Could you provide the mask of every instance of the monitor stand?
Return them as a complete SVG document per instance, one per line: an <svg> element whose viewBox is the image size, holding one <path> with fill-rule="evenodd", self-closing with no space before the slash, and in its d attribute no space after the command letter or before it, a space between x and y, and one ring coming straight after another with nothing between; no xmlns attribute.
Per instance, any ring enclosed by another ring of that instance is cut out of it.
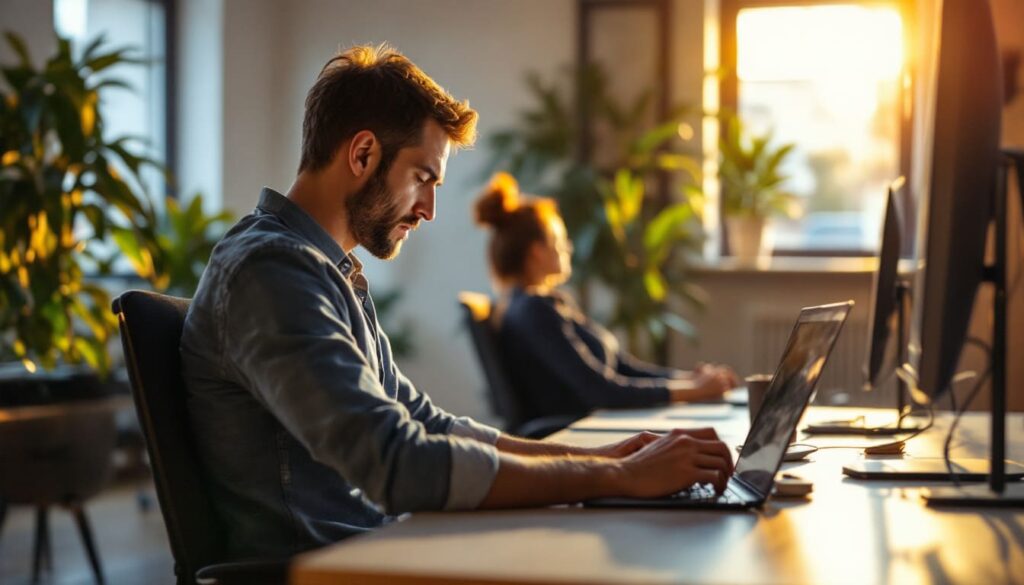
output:
<svg viewBox="0 0 1024 585"><path fill-rule="evenodd" d="M1011 167L1015 168L1019 193L1024 213L1024 150L1015 150L1004 149L999 169L996 189L990 194L994 199L992 218L995 224L995 264L985 268L985 278L995 285L991 366L992 382L990 465L989 484L932 489L924 496L928 505L936 507L987 507L1024 508L1024 485L1018 483L1008 484L1005 466L1006 379L1007 303L1006 279L1007 275L1007 244L1008 184Z"/></svg>
<svg viewBox="0 0 1024 585"><path fill-rule="evenodd" d="M802 431L811 435L848 435L871 436L889 436L919 432L923 427L907 421L908 411L905 399L909 392L908 383L901 377L897 377L897 398L895 427L891 425L877 426L867 426L864 417L845 420L824 421L807 425ZM904 278L898 278L895 291L897 310L897 328L899 355L899 363L905 363L907 347L905 336L906 324L906 305L909 297L910 285Z"/></svg>
<svg viewBox="0 0 1024 585"><path fill-rule="evenodd" d="M946 486L926 489L924 497L928 505L934 507L980 507L1019 508L1024 507L1024 483L1012 483L1005 485L1002 492L994 492L990 485L985 483L961 486Z"/></svg>
<svg viewBox="0 0 1024 585"><path fill-rule="evenodd" d="M899 459L866 459L845 465L842 469L843 474L854 479L902 481L938 481L945 482L954 481L944 459L940 457L928 458L913 458L907 457ZM957 458L950 461L959 481L968 482L985 482L989 479L990 463L988 459ZM1006 462L1004 468L1007 478L1016 481L1024 478L1024 466L1011 462Z"/></svg>

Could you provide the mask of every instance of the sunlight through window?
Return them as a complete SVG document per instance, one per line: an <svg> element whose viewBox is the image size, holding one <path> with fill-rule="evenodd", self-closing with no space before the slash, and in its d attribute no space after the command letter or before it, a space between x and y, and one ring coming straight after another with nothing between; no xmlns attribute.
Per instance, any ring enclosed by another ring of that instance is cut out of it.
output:
<svg viewBox="0 0 1024 585"><path fill-rule="evenodd" d="M874 251L877 245L886 185L900 174L901 85L904 68L902 17L894 6L832 5L749 8L739 11L736 24L739 113L754 134L772 131L776 143L795 143L796 149L786 169L791 178L788 188L802 199L802 217L775 221L774 245L777 250L813 250Z"/></svg>

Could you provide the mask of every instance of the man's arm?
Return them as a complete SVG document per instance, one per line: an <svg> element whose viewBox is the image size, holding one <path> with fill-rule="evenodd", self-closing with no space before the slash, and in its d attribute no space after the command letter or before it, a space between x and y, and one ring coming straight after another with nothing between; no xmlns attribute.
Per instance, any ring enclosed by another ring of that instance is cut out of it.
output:
<svg viewBox="0 0 1024 585"><path fill-rule="evenodd" d="M501 453L498 473L480 508L504 508L538 506L577 502L595 498L616 496L637 497L656 497L671 494L696 483L711 484L721 493L733 469L732 458L727 447L720 441L699 439L680 429L659 437L627 456L620 458L569 455L527 456L506 452Z"/></svg>
<svg viewBox="0 0 1024 585"><path fill-rule="evenodd" d="M546 440L534 440L502 434L495 444L500 452L525 456L559 456L563 455L583 457L602 457L619 458L627 456L660 438L664 434L649 432L642 432L619 441L595 447L586 447L574 446ZM719 441L719 437L712 427L676 429L675 432L703 440Z"/></svg>

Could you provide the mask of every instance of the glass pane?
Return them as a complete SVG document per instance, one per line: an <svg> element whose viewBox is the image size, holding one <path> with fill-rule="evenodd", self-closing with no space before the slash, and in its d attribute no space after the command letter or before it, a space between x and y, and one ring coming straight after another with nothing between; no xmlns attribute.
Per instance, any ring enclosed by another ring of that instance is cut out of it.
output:
<svg viewBox="0 0 1024 585"><path fill-rule="evenodd" d="M772 131L776 144L793 143L797 146L784 169L791 178L787 186L802 200L802 216L797 219L775 219L772 234L775 250L877 250L886 186L899 175L900 88L903 66L903 34L900 14L895 7L834 4L815 6L752 8L739 11L737 25L738 112L753 135Z"/></svg>
<svg viewBox="0 0 1024 585"><path fill-rule="evenodd" d="M165 15L163 3L152 0L54 0L54 23L57 33L71 40L74 51L80 51L93 39L100 35L105 37L107 50L126 47L135 49L130 55L150 60L147 65L121 65L104 72L104 76L121 79L132 85L133 91L117 88L109 88L102 94L101 113L105 121L106 138L125 136L137 137L142 139L132 144L136 149L159 161L166 160L165 114L166 110L165 71ZM160 200L165 189L162 175L148 168L143 178L147 192Z"/></svg>

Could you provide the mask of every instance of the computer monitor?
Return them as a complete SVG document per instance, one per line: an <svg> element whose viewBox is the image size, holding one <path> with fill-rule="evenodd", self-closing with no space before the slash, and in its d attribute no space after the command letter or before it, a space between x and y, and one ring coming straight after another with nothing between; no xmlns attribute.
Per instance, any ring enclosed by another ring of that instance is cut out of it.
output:
<svg viewBox="0 0 1024 585"><path fill-rule="evenodd" d="M864 366L865 381L864 390L873 391L889 380L905 356L905 317L904 310L909 284L906 277L900 275L899 267L903 248L904 217L902 201L906 195L904 178L900 177L889 185L881 233L878 267L874 274L869 316L867 360ZM887 423L880 425L870 423L862 416L846 419L821 421L807 425L803 430L810 434L893 435L915 431L921 428L913 424L905 424L907 391L904 383L899 380L895 402L895 424ZM890 356L890 344L896 347L896 358Z"/></svg>
<svg viewBox="0 0 1024 585"><path fill-rule="evenodd" d="M1000 159L1002 95L1001 68L989 0L931 0L916 3L923 19L918 29L923 41L920 53L923 57L916 83L910 190L918 205L915 283L907 363L902 367L916 401L927 404L947 391L959 359L972 312L976 291L984 276L986 236L990 221Z"/></svg>
<svg viewBox="0 0 1024 585"><path fill-rule="evenodd" d="M900 304L905 302L905 284L899 274L899 264L902 254L904 217L902 200L905 195L905 179L901 177L890 183L881 231L878 267L874 275L871 301L869 309L869 327L867 361L865 369L866 383L869 390L876 389L890 378L896 367L897 359L887 359L890 342L902 338L901 328L906 327L898 318ZM903 348L897 347L899 359L903 358Z"/></svg>

